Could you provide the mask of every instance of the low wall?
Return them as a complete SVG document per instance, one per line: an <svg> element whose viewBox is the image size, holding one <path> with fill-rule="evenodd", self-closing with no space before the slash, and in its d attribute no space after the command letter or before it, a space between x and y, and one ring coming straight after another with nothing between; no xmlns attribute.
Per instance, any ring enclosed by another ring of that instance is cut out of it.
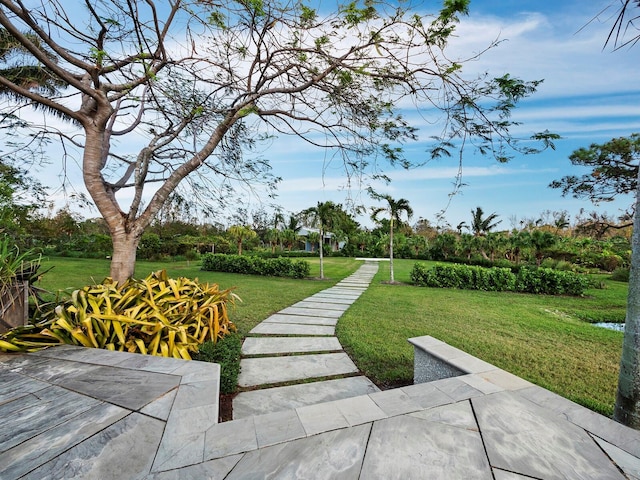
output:
<svg viewBox="0 0 640 480"><path fill-rule="evenodd" d="M442 379L464 375L469 373L457 367L438 354L433 352L432 348L438 344L433 343L434 338L429 336L412 338L408 340L414 347L414 384L424 383Z"/></svg>

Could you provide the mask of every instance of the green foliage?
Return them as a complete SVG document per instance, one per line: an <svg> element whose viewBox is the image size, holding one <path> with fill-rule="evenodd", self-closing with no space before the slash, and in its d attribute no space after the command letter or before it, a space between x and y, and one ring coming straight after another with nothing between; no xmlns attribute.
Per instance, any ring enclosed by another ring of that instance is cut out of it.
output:
<svg viewBox="0 0 640 480"><path fill-rule="evenodd" d="M28 172L12 165L10 159L4 157L0 162L0 232L4 231L15 237L17 233L21 233L27 227L31 216L37 209L41 207L45 197L45 189L37 182L32 179ZM9 133L5 131L5 136Z"/></svg>
<svg viewBox="0 0 640 480"><path fill-rule="evenodd" d="M340 11L344 16L346 23L351 26L355 26L362 22L370 20L376 17L376 11L370 0L365 2L364 8L359 8L356 2L352 2L340 8Z"/></svg>
<svg viewBox="0 0 640 480"><path fill-rule="evenodd" d="M220 364L221 369L220 380L220 390L222 394L234 393L237 388L238 377L240 370L240 362L242 342L240 335L236 334L232 334L224 337L217 342L206 342L201 345L198 352L193 358L195 360Z"/></svg>
<svg viewBox="0 0 640 480"><path fill-rule="evenodd" d="M623 282L629 282L630 270L629 268L617 268L612 272L611 277L611 279L616 281Z"/></svg>
<svg viewBox="0 0 640 480"><path fill-rule="evenodd" d="M261 17L265 15L264 4L262 0L242 0L242 2L251 13L257 17Z"/></svg>
<svg viewBox="0 0 640 480"><path fill-rule="evenodd" d="M217 10L210 13L208 17L208 22L213 25L221 29L227 29L227 23L225 15Z"/></svg>
<svg viewBox="0 0 640 480"><path fill-rule="evenodd" d="M234 303L237 297L231 290L220 291L217 284L202 284L184 277L174 279L168 277L165 270L154 272L143 280L131 279L122 284L114 283L111 278L105 279L102 284L89 286L74 291L69 299L43 315L41 321L32 325L12 330L0 337L0 350L15 351L31 351L58 344L68 344L161 356L189 359L191 354L198 351L198 346L208 340L214 342L237 329L228 316L228 306Z"/></svg>
<svg viewBox="0 0 640 480"><path fill-rule="evenodd" d="M305 5L300 5L301 12L300 15L300 21L303 26L309 26L316 20L317 16L317 12L313 9L312 9Z"/></svg>
<svg viewBox="0 0 640 480"><path fill-rule="evenodd" d="M552 182L549 187L561 189L563 196L570 195L576 198L588 199L595 203L606 201L611 201L617 196L635 192L637 188L637 177L638 163L640 159L640 133L634 133L627 137L615 138L602 144L591 144L589 148L581 148L573 152L569 158L572 164L592 169L581 176L570 175Z"/></svg>
<svg viewBox="0 0 640 480"><path fill-rule="evenodd" d="M578 296L583 295L585 290L591 286L589 278L584 275L571 272L554 270L545 268L536 268L526 267L519 270L517 276L514 291L528 293L554 295L571 295Z"/></svg>
<svg viewBox="0 0 640 480"><path fill-rule="evenodd" d="M31 306L38 314L46 305L41 295L46 291L34 285L43 274L40 269L42 259L41 255L37 255L33 250L27 250L23 252L6 236L0 240L0 310L5 307L5 298L11 303L14 296L10 293L14 284L19 281L28 281L28 294L31 300Z"/></svg>
<svg viewBox="0 0 640 480"><path fill-rule="evenodd" d="M589 280L586 276L568 272L564 272L546 268L536 268L524 267L519 269L517 274L512 272L511 269L495 267L491 268L456 264L442 265L436 265L429 269L423 264L415 263L410 275L412 281L415 285L442 288L452 288L472 290L497 291L509 291L527 293L554 295L583 295L585 290L591 285Z"/></svg>
<svg viewBox="0 0 640 480"><path fill-rule="evenodd" d="M6 285L22 278L26 273L40 264L40 257L31 250L21 252L19 248L6 236L0 240L0 285Z"/></svg>
<svg viewBox="0 0 640 480"><path fill-rule="evenodd" d="M293 260L281 257L275 258L264 258L256 256L227 255L223 254L205 254L202 259L202 270L244 274L285 277L298 278L303 278L309 275L310 271L310 265L305 260Z"/></svg>
<svg viewBox="0 0 640 480"><path fill-rule="evenodd" d="M416 261L398 260L396 264L397 279L405 284L391 286L382 282L388 275L388 265L382 263L374 281L355 304L342 316L337 326L339 340L361 371L379 385L394 386L411 384L413 380L413 351L406 338L430 335L496 366L606 415L611 415L616 396L622 338L622 333L594 327L582 319L596 318L612 321L624 320L627 291L627 284L609 281L608 275L596 275L608 285L604 290L588 290L586 296L544 296L512 293L448 289L419 289L409 285L411 271Z"/></svg>

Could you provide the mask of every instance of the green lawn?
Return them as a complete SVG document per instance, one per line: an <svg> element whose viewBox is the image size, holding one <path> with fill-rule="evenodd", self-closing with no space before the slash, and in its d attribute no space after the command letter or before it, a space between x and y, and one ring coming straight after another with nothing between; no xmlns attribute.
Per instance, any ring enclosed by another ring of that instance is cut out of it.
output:
<svg viewBox="0 0 640 480"><path fill-rule="evenodd" d="M584 298L423 288L406 285L391 285L382 283L388 279L388 264L381 264L381 268L374 281L358 302L347 311L338 324L338 336L342 344L365 374L377 383L391 385L411 383L413 374L413 347L407 342L407 338L425 335L433 336L473 355L608 416L613 410L623 334L593 326L579 318L607 319L603 312L610 312L610 319L624 318L627 284L602 279L607 289L591 289ZM409 273L415 261L400 260L395 262L395 278L401 282L409 282Z"/></svg>
<svg viewBox="0 0 640 480"><path fill-rule="evenodd" d="M141 278L156 270L166 269L169 275L174 277L183 276L191 278L198 278L201 282L218 283L222 289L233 288L242 301L237 303L230 316L241 334L246 335L253 327L272 314L323 289L328 288L354 271L363 263L352 259L338 258L327 258L325 262L325 280L301 280L201 271L199 262L151 262L137 261L135 277ZM42 277L41 287L51 292L62 290L71 291L89 284L100 282L109 274L109 260L103 260L54 257L42 261L42 271L52 266L55 267ZM311 277L319 277L319 259L308 259L311 264Z"/></svg>
<svg viewBox="0 0 640 480"><path fill-rule="evenodd" d="M340 341L362 371L378 384L390 386L411 383L413 371L413 352L407 339L414 336L432 335L471 354L604 414L612 414L622 341L621 333L593 327L583 320L620 320L624 318L627 284L601 279L606 288L589 290L587 296L580 298L422 288L406 285L388 285L388 263L383 262L371 286L340 320L337 331ZM152 271L166 267L171 276L185 276L219 284L223 288L235 287L242 300L232 312L231 317L243 335L272 313L330 286L357 269L362 263L352 259L328 258L325 262L326 280L295 280L200 271L199 262L137 262L136 277L143 277ZM43 261L43 268L54 264L54 269L43 277L42 286L53 291L66 288L78 288L94 281L100 281L108 274L109 262L105 260L53 258ZM408 283L414 261L395 260L395 280ZM319 261L311 258L313 276L319 276Z"/></svg>

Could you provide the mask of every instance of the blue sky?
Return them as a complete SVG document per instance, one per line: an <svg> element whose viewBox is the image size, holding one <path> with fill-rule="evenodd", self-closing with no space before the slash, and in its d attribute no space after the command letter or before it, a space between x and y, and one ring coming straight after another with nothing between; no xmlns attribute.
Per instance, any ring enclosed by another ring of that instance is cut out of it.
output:
<svg viewBox="0 0 640 480"><path fill-rule="evenodd" d="M493 78L508 74L527 80L545 79L536 94L520 104L512 119L523 123L512 133L523 138L547 129L564 137L556 143L556 150L529 156L516 155L509 164L498 164L494 159L477 155L470 150L463 157L463 189L448 202L458 165L455 158L432 162L416 170L386 171L392 180L389 185L377 184L375 190L409 200L414 212L413 221L424 218L436 224L436 214L448 206L444 217L452 227L471 218L471 210L480 205L487 213L497 212L504 228L512 228L519 220L539 218L541 212L567 210L573 219L581 208L617 215L632 202L629 198L596 207L588 201L562 197L559 191L548 188L550 182L565 175L584 173L570 164L568 157L574 149L640 131L640 46L613 52L602 48L611 24L610 14L604 13L594 22L594 17L617 0L567 0L552 2L545 0L471 0L470 14L464 17L450 46L450 57L465 57L484 48L497 38L503 42L464 69L470 74L488 71ZM331 200L343 204L353 203L373 206L374 202L359 188L347 189L340 162L329 162L330 152L311 147L293 137L282 136L273 141L263 153L272 163L274 174L283 178L276 201L285 212L298 212L321 201ZM407 112L407 116L420 131L421 141L405 145L406 157L417 162L427 158L429 128L418 114ZM52 186L61 167L55 165L43 172L43 183ZM247 206L249 210L261 208L267 199L252 198ZM442 2L426 0L424 4L432 14L440 8ZM76 190L82 191L79 169L74 173ZM365 226L373 225L366 215L357 218ZM82 210L86 217L98 216L97 210Z"/></svg>
<svg viewBox="0 0 640 480"><path fill-rule="evenodd" d="M503 221L502 227L511 228L513 219L538 218L543 211L567 210L573 218L581 208L603 212L615 216L632 202L629 198L595 207L588 201L562 197L559 191L547 187L550 182L568 174L579 174L583 171L572 166L567 158L575 149L640 131L640 46L615 52L602 49L610 25L606 11L597 21L589 22L614 0L566 1L556 2L533 0L472 0L469 16L462 19L457 39L452 42L452 50L463 55L481 48L498 37L504 41L471 67L479 72L486 70L496 77L507 73L526 80L545 79L536 94L522 103L514 113L513 119L524 123L514 133L522 138L546 129L561 135L563 139L556 142L556 150L529 156L516 155L509 164L499 164L491 158L475 155L470 150L464 157L463 181L466 185L451 201L445 214L448 223L455 227L461 221L469 222L472 209L480 205L486 213L496 212ZM374 204L363 191L342 189L345 183L338 168L324 170L326 152L310 149L290 138L281 137L271 145L268 154L272 161L275 173L283 177L278 199L286 211L297 211L321 201L330 200L345 203L351 198L367 205ZM397 198L407 198L414 209L414 221L421 217L436 223L435 215L447 206L457 168L456 159L444 159L417 170L388 172L393 181L388 186L378 185L377 190ZM426 157L427 142L405 145L406 157L419 160ZM360 217L361 224L371 224L366 217ZM417 116L415 126L425 129Z"/></svg>

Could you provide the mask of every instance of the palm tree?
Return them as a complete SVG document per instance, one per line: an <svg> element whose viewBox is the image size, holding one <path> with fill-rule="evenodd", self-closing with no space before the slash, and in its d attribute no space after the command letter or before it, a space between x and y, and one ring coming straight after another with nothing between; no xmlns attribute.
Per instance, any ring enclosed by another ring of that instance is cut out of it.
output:
<svg viewBox="0 0 640 480"><path fill-rule="evenodd" d="M460 249L460 253L465 256L467 260L470 260L473 252L476 247L476 241L477 237L473 235L467 233L461 235L460 240L458 245Z"/></svg>
<svg viewBox="0 0 640 480"><path fill-rule="evenodd" d="M534 230L530 236L530 246L533 247L537 266L539 267L544 259L544 255L545 251L557 243L557 238L558 237L547 231L538 230Z"/></svg>
<svg viewBox="0 0 640 480"><path fill-rule="evenodd" d="M413 211L409 204L408 200L403 198L396 200L389 195L383 195L377 194L373 191L369 191L370 195L377 200L383 200L387 202L386 207L378 207L373 209L371 217L373 221L378 222L380 214L385 213L389 214L390 222L389 247L390 267L390 283L394 283L393 246L393 242L394 222L401 223L401 217L404 212L409 220L413 215Z"/></svg>
<svg viewBox="0 0 640 480"><path fill-rule="evenodd" d="M564 230L570 226L570 223L567 211L563 211L555 216L554 221L555 232L557 236L560 231Z"/></svg>
<svg viewBox="0 0 640 480"><path fill-rule="evenodd" d="M309 243L311 250L311 252L315 252L315 246L320 244L320 236L319 232L311 231L309 231L307 235L307 240Z"/></svg>
<svg viewBox="0 0 640 480"><path fill-rule="evenodd" d="M293 246L299 238L297 232L289 228L283 230L280 237L284 244L286 245L289 252L291 251Z"/></svg>
<svg viewBox="0 0 640 480"><path fill-rule="evenodd" d="M491 214L485 218L483 209L480 207L476 207L476 209L471 211L472 216L471 229L474 235L477 236L484 235L493 229L503 221L501 220L495 221L498 216L495 212Z"/></svg>
<svg viewBox="0 0 640 480"><path fill-rule="evenodd" d="M316 207L311 207L303 211L302 214L306 219L309 225L309 226L319 228L320 240L319 245L320 267L320 278L324 280L324 263L323 246L325 234L327 232L327 228L331 228L337 219L340 207L330 200L325 202L318 202Z"/></svg>
<svg viewBox="0 0 640 480"><path fill-rule="evenodd" d="M266 239L268 242L274 255L276 247L277 246L281 239L281 234L282 232L276 228L270 228L266 233Z"/></svg>
<svg viewBox="0 0 640 480"><path fill-rule="evenodd" d="M522 252L523 249L529 247L531 243L531 236L530 232L526 231L517 231L512 234L509 238L509 252L510 250L509 259L517 265L519 264Z"/></svg>
<svg viewBox="0 0 640 480"><path fill-rule="evenodd" d="M5 28L0 28L0 64L4 68L0 68L0 76L20 87L50 96L60 89L68 85L54 74L50 69L37 64L29 64L25 62L36 58L10 33ZM30 32L24 35L50 59L56 60L56 56L42 45L38 37ZM5 86L0 86L0 96L11 97L16 95ZM11 60L23 55L24 61L15 61L10 64Z"/></svg>
<svg viewBox="0 0 640 480"><path fill-rule="evenodd" d="M242 245L244 241L251 238L255 238L258 234L247 226L235 225L228 228L228 234L235 240L238 247L238 255L242 255Z"/></svg>

